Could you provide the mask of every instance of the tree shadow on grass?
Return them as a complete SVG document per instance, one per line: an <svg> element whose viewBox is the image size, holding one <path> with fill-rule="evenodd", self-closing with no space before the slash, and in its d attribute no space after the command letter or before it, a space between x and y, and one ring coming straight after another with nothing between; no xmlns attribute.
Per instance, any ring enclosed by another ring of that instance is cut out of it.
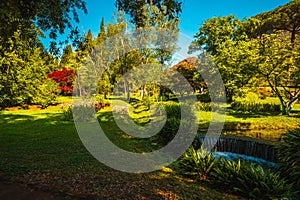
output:
<svg viewBox="0 0 300 200"><path fill-rule="evenodd" d="M280 112L255 112L243 111L239 111L231 109L228 109L228 114L236 118L241 118L245 120L245 119L254 118L259 118L269 116L276 116L280 115Z"/></svg>

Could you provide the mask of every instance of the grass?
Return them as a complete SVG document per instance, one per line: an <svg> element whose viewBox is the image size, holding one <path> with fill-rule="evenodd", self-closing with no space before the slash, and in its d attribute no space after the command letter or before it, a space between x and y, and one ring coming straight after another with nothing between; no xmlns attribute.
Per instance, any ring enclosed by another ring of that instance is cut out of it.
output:
<svg viewBox="0 0 300 200"><path fill-rule="evenodd" d="M0 177L48 190L61 192L77 198L82 197L90 199L233 199L240 198L221 191L217 187L183 178L169 168L146 174L130 174L117 171L107 167L96 160L89 154L80 141L73 122L63 121L60 105L42 110L34 106L27 110L15 108L0 112L0 153ZM300 106L297 105L292 116L271 115L267 113L241 113L228 109L225 124L226 131L222 134L234 134L245 137L252 137L260 140L271 141L274 137L274 131L284 132L288 129L292 129L300 124L299 110ZM99 117L101 125L108 137L118 146L134 152L147 152L155 148L155 144L151 144L148 140L132 138L122 132L115 123L109 108L105 108L99 113ZM133 104L137 108L129 110L136 122L145 123L149 120L146 109L143 105L137 106ZM199 115L200 119L200 130L207 128L211 113L201 111ZM70 98L62 98L58 100L70 103ZM261 138L257 137L256 131L261 133ZM266 138L271 133L271 139ZM251 135L245 135L248 131ZM275 137L279 137L280 133Z"/></svg>
<svg viewBox="0 0 300 200"><path fill-rule="evenodd" d="M0 114L0 139L1 143L0 148L0 177L17 182L21 182L45 190L55 191L72 196L72 198L102 199L235 199L237 197L218 190L208 185L197 183L179 176L171 170L163 170L145 174L130 174L117 171L107 167L96 160L88 153L82 144L77 134L74 124L70 122L63 121L59 105L44 110L34 109L25 110L13 109L9 111L2 111ZM107 110L101 110L100 117L105 126L103 127L110 138L114 139L118 145L136 151L144 151L148 149L140 143L124 138L124 134L117 129L110 115Z"/></svg>
<svg viewBox="0 0 300 200"><path fill-rule="evenodd" d="M298 128L300 124L300 105L299 103L294 106L290 116L283 116L279 113L272 113L264 112L258 113L237 111L233 110L228 106L226 111L225 122L223 131L222 135L226 135L249 138L256 140L260 140L269 143L269 142L274 143L280 138L283 133L287 132L287 130L292 130ZM198 113L199 119L200 132L205 132L211 121L211 112L201 111ZM276 98L268 98L263 102L270 103L275 103L280 104Z"/></svg>

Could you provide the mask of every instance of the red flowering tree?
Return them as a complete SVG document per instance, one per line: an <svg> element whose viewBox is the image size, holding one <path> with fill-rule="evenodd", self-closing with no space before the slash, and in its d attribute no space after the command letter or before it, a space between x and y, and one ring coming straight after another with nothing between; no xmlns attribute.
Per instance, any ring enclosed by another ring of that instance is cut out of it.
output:
<svg viewBox="0 0 300 200"><path fill-rule="evenodd" d="M74 72L73 70L69 70L65 68L61 69L63 70L53 71L52 73L48 74L48 78L50 78L54 81L58 83L59 83L60 94L64 95L65 96L72 95L73 86L74 78Z"/></svg>

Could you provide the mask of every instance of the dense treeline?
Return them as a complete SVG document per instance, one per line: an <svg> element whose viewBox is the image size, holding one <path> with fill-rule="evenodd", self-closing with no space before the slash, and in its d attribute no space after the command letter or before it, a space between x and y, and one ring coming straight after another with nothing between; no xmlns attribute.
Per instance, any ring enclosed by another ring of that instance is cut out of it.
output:
<svg viewBox="0 0 300 200"><path fill-rule="evenodd" d="M20 0L17 5L15 1L1 2L1 11L6 18L7 23L2 19L0 46L1 65L0 76L0 106L4 107L36 103L45 106L50 105L55 97L53 92L57 93L57 85L63 85L46 77L54 71L60 71L64 68L73 71L73 75L82 81L73 86L75 91L84 92L83 83L89 82L82 77L78 77L78 71L84 62L88 60L88 55L100 45L103 47L97 60L104 71L96 89L98 93L106 95L111 92L114 86L127 71L148 63L166 64L172 57L172 53L175 49L181 10L181 2L176 0L164 1L116 1L115 5L120 14L115 15L116 21L112 24L105 25L103 18L97 36L93 36L90 30L81 38L75 27L71 27L71 20L79 22L77 11L81 10L86 12L85 2L80 0L64 1L51 5L53 12L48 12L44 9L49 3L42 1L32 1L29 5ZM293 105L300 97L300 55L299 37L300 27L300 1L293 1L268 12L262 13L247 19L241 20L232 15L223 17L216 17L206 20L195 35L195 40L190 46L191 52L203 49L208 52L220 71L225 85L227 97L230 103L234 97L242 94L241 89L250 86L270 87L282 104L282 114L289 114ZM71 30L68 37L77 44L66 45L59 60L46 51L39 39L46 31L53 40L50 47L53 53L57 52L59 46L55 42L58 35L63 33L67 30ZM140 40L141 48L137 51L125 52L130 46L128 30L137 31L151 27L163 27L171 31L145 36L150 41ZM180 66L177 70L187 78L195 92L202 91L205 87L200 75L186 62L187 68ZM168 91L165 87L154 85L140 87L142 96L146 93L156 96ZM129 99L131 89L125 79L124 86L124 91ZM107 62L101 58L117 58L112 62ZM147 48L149 41L157 48L153 49ZM11 12L12 7L17 12ZM74 76L69 80L75 80ZM70 95L70 91L66 92Z"/></svg>
<svg viewBox="0 0 300 200"><path fill-rule="evenodd" d="M282 114L289 114L293 105L300 97L300 47L299 43L300 25L300 1L291 1L291 2L276 9L268 12L262 13L248 19L240 20L233 15L222 17L216 17L206 20L196 33L194 42L190 45L190 51L196 51L202 48L211 54L211 57L217 66L222 76L225 85L227 96L230 103L235 95L239 94L241 88L248 86L269 86L279 99L282 106Z"/></svg>

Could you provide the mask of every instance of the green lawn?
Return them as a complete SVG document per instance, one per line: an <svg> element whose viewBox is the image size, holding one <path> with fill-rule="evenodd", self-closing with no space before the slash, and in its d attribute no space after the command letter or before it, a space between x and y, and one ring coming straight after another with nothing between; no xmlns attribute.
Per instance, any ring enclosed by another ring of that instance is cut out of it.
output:
<svg viewBox="0 0 300 200"><path fill-rule="evenodd" d="M60 192L78 197L82 196L91 198L108 199L231 199L238 198L205 183L197 183L182 177L168 168L160 171L144 174L130 174L117 171L107 167L96 160L89 154L82 144L78 136L73 122L64 121L60 105L56 105L43 110L33 107L28 110L23 110L16 108L0 112L0 142L0 177L42 188L48 190ZM266 141L271 141L287 130L297 127L300 123L300 107L298 104L292 116L270 115L262 113L258 114L237 112L229 109L226 117L224 134L235 135L254 138ZM131 138L120 130L114 122L109 108L105 108L99 114L101 125L108 137L117 145L126 150L137 152L149 151L155 147L146 140L139 140ZM148 120L146 109L142 106L130 112L137 122L143 123ZM200 130L205 130L209 123L211 112L200 111L199 116ZM70 98L60 98L59 101L70 102ZM270 139L267 134L271 134Z"/></svg>
<svg viewBox="0 0 300 200"><path fill-rule="evenodd" d="M56 191L78 197L86 197L90 199L191 199L235 199L237 197L218 190L206 184L194 182L177 175L177 173L167 169L151 173L143 174L130 174L117 171L107 167L95 160L86 150L82 144L76 132L74 124L70 122L63 121L59 106L41 110L20 110L2 111L0 114L0 139L1 143L0 148L0 177L8 179L13 181L20 182L45 190ZM105 109L101 114L101 119L105 125L103 127L110 138L123 138L120 132ZM116 143L125 148L130 148L129 140L123 139L118 139ZM147 148L140 143L135 142L131 150L136 151Z"/></svg>

